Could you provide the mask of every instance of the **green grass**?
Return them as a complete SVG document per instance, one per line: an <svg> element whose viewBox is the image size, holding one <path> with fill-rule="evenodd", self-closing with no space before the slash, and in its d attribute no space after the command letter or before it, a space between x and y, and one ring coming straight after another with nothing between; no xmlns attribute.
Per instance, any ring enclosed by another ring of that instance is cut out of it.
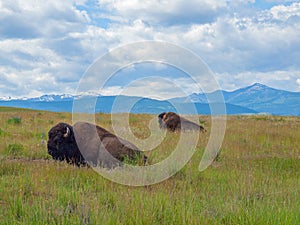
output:
<svg viewBox="0 0 300 225"><path fill-rule="evenodd" d="M18 117L12 117L14 118L9 118L7 121L8 124L21 124L22 119Z"/></svg>
<svg viewBox="0 0 300 225"><path fill-rule="evenodd" d="M0 108L0 224L264 224L300 224L300 215L299 211L300 199L300 117L276 117L234 116L228 118L227 130L219 157L205 172L198 172L199 163L209 136L210 119L202 115L200 119L208 129L207 133L201 134L196 151L189 163L172 177L158 184L142 187L129 187L114 183L100 176L93 170L86 167L78 168L65 163L52 161L46 152L47 130L60 121L71 123L71 114L43 112ZM166 138L154 151L145 153L149 158L149 163L157 163L169 155L178 141L179 134L167 134ZM148 123L156 115L130 115L130 125L134 134L141 139L146 138L150 135ZM112 131L110 116L105 114L98 114L96 118L96 123ZM21 124L6 123L9 118L22 118Z"/></svg>
<svg viewBox="0 0 300 225"><path fill-rule="evenodd" d="M34 111L34 110L23 108L8 107L0 106L0 112L22 112L20 111L24 112L28 112L29 110L29 112Z"/></svg>
<svg viewBox="0 0 300 225"><path fill-rule="evenodd" d="M14 143L16 144L10 144L6 147L4 151L3 150L4 155L8 156L17 157L21 157L23 155L24 149L23 145L18 143Z"/></svg>

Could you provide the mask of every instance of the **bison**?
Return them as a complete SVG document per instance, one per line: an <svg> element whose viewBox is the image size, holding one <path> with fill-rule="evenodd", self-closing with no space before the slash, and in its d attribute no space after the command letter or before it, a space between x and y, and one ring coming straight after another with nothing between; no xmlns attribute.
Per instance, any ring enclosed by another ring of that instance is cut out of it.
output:
<svg viewBox="0 0 300 225"><path fill-rule="evenodd" d="M59 123L50 129L48 133L49 139L47 144L48 152L52 157L53 159L63 161L74 164L78 166L83 165L87 163L93 166L99 165L105 167L112 168L116 166L121 165L124 160L134 160L142 158L145 164L147 157L141 154L140 150L133 144L125 140L120 138L101 127L87 122L77 122L72 126L65 123Z"/></svg>
<svg viewBox="0 0 300 225"><path fill-rule="evenodd" d="M158 122L161 129L166 129L173 132L180 130L197 130L203 132L207 131L206 130L204 127L186 119L173 112L164 112L158 115Z"/></svg>

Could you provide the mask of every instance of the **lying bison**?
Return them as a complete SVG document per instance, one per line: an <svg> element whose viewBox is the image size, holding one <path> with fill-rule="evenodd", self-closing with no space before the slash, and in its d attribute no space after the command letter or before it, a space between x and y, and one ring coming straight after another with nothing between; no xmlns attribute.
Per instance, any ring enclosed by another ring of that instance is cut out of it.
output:
<svg viewBox="0 0 300 225"><path fill-rule="evenodd" d="M204 127L186 119L173 112L164 112L158 115L158 119L159 125L161 129L167 129L170 131L174 132L178 130L196 130L204 132L206 131Z"/></svg>
<svg viewBox="0 0 300 225"><path fill-rule="evenodd" d="M49 138L47 146L48 148L48 152L52 157L53 159L63 161L65 160L69 163L75 164L78 166L88 163L93 166L98 165L110 168L123 164L119 161L124 161L125 159L134 160L143 157L144 164L148 158L142 154L136 146L129 142L120 138L101 127L85 122L76 122L74 126L64 123L60 123L51 128L48 134Z"/></svg>

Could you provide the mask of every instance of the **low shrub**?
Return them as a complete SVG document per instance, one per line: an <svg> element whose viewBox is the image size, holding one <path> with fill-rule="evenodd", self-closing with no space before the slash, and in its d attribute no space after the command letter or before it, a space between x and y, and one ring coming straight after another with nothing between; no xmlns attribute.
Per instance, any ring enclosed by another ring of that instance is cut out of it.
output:
<svg viewBox="0 0 300 225"><path fill-rule="evenodd" d="M22 119L20 118L22 117L13 117L7 120L8 125L9 124L21 124Z"/></svg>

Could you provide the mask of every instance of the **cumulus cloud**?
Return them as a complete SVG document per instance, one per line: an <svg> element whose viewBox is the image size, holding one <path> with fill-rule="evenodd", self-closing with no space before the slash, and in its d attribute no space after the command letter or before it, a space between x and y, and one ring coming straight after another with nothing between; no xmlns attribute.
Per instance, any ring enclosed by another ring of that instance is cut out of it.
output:
<svg viewBox="0 0 300 225"><path fill-rule="evenodd" d="M293 0L266 0L266 2L274 3L278 3L276 4L281 3L290 3L295 1Z"/></svg>
<svg viewBox="0 0 300 225"><path fill-rule="evenodd" d="M192 50L202 57L215 72L237 72L243 70L255 70L259 71L288 69L292 67L299 67L298 61L300 44L298 27L300 22L289 23L288 20L292 17L296 17L298 4L293 4L289 6L283 6L278 9L265 10L255 14L250 17L241 15L232 16L228 15L220 17L215 21L211 23L196 23L189 25L180 25L169 27L155 26L151 26L141 20L135 20L131 22L123 24L113 24L101 34L109 42L108 38L117 45L120 43L128 43L133 41L150 40L159 40L166 41L177 44ZM290 15L281 21L275 20L274 11L277 11L276 15L278 15L280 9L284 12L288 11Z"/></svg>
<svg viewBox="0 0 300 225"><path fill-rule="evenodd" d="M159 77L147 77L140 79L136 80L125 86L124 85L121 89L117 86L113 88L118 89L118 94L132 96L141 96L141 92L144 95L142 96L156 99L161 100L172 98L180 96L186 96L193 93L199 93L200 90L198 85L187 78L171 79ZM104 88L104 92L101 93L106 93L111 88Z"/></svg>
<svg viewBox="0 0 300 225"><path fill-rule="evenodd" d="M78 80L79 76L83 69L80 63L80 57L84 55L85 51L81 45L81 40L70 36L70 32L80 32L85 30L85 23L89 21L89 17L86 12L77 10L74 3L83 4L83 1L48 1L44 2L36 1L18 1L0 1L0 23L4 25L0 27L0 57L2 68L0 75L0 79L7 81L7 89L1 89L1 95L27 95L30 93L44 93L56 91L71 91L66 88L70 81ZM57 82L59 80L66 83L65 84ZM17 79L13 80L14 76Z"/></svg>
<svg viewBox="0 0 300 225"><path fill-rule="evenodd" d="M32 95L42 93L67 93L74 92L76 85L87 67L96 59L116 47L137 41L152 40L165 41L179 45L192 51L203 59L212 70L217 73L217 77L223 88L229 90L256 82L260 82L280 88L299 91L297 81L299 77L300 66L299 62L300 54L300 3L293 1L277 1L270 7L256 8L259 3L251 0L245 1L194 0L190 1L177 0L173 1L159 0L149 1L115 0L117 1L99 0L96 5L90 1L82 0L54 1L15 0L8 0L0 2L0 61L1 65L0 76L1 86L0 95ZM113 84L111 89L107 86L106 93L113 93L122 90L122 86ZM190 83L183 79L187 87ZM166 91L161 89L162 97Z"/></svg>
<svg viewBox="0 0 300 225"><path fill-rule="evenodd" d="M300 89L300 79L299 77L296 81L296 82L298 85L299 91Z"/></svg>
<svg viewBox="0 0 300 225"><path fill-rule="evenodd" d="M235 73L245 71L267 71L288 70L292 68L300 70L298 61L300 49L299 30L300 21L294 20L291 23L289 19L297 17L299 4L296 3L289 6L281 6L275 10L274 7L269 10L264 10L251 16L235 15L237 16L228 16L220 18L214 23L201 25L201 24L194 25L189 28L182 37L186 38L186 43L194 43L188 46L192 49L197 49L196 52L205 59L214 71L220 73L225 71L229 73ZM290 15L282 17L280 21L275 19L274 10L278 16L280 10L285 14Z"/></svg>
<svg viewBox="0 0 300 225"><path fill-rule="evenodd" d="M288 71L279 71L257 72L251 72L251 71L234 74L216 74L217 79L220 83L223 88L231 91L243 87L251 85L251 84L259 82L274 88L283 89L289 91L300 91L300 87L297 83L299 79L300 75L300 71L298 70L295 71L292 70ZM228 79L224 79L225 76Z"/></svg>
<svg viewBox="0 0 300 225"><path fill-rule="evenodd" d="M7 38L36 38L42 36L46 36L51 38L59 36L69 30L78 28L77 26L89 20L89 17L85 11L80 11L75 8L72 1L60 1L56 0L52 1L35 1L31 0L27 1L17 0L15 1L9 0L7 1L2 1L0 7L1 16L0 21L3 25L0 29L1 36Z"/></svg>
<svg viewBox="0 0 300 225"><path fill-rule="evenodd" d="M130 0L118 0L114 1L104 0L99 0L99 5L106 8L111 12L121 17L125 17L129 20L133 20L140 19L147 22L151 24L168 25L180 24L199 23L205 23L213 21L222 11L226 10L227 5L225 1L213 0L192 0L188 1L176 0L171 1L161 0L146 1Z"/></svg>

